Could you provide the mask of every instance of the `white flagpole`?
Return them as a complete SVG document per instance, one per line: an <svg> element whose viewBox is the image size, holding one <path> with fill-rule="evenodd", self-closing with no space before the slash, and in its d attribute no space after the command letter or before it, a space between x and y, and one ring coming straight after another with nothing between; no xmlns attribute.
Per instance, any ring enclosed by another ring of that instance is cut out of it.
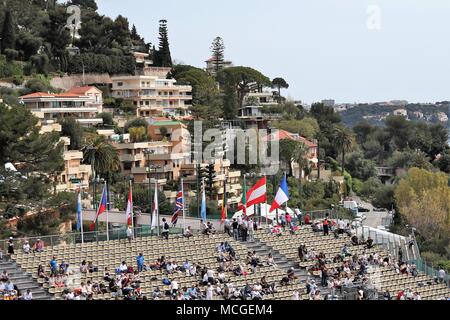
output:
<svg viewBox="0 0 450 320"><path fill-rule="evenodd" d="M130 213L132 225L133 237L134 239L135 233L134 218L133 201L132 186L132 182L130 179L130 192L131 196L130 211L131 209Z"/></svg>
<svg viewBox="0 0 450 320"><path fill-rule="evenodd" d="M81 234L81 240L83 245L84 243L84 238L83 221L83 210L81 201L82 197L82 186L80 186L80 218Z"/></svg>
<svg viewBox="0 0 450 320"><path fill-rule="evenodd" d="M106 191L105 197L106 195L106 225L107 237L107 241L109 241L109 213L108 206L109 204L108 199L108 195L107 184L105 180L104 190Z"/></svg>
<svg viewBox="0 0 450 320"><path fill-rule="evenodd" d="M183 235L186 228L186 224L185 213L185 206L184 189L184 182L182 177L181 180L181 185L182 201L182 205L183 221Z"/></svg>
<svg viewBox="0 0 450 320"><path fill-rule="evenodd" d="M266 223L266 226L268 226L268 219L267 204L267 199L265 204L264 202L265 211L264 209L265 213ZM267 176L266 178L266 191L267 189Z"/></svg>
<svg viewBox="0 0 450 320"><path fill-rule="evenodd" d="M155 181L155 199L156 199L155 203L156 217L157 221L156 225L157 229L157 234L159 237L160 233L160 225L159 208L159 203L157 195L158 191L158 183L156 179Z"/></svg>

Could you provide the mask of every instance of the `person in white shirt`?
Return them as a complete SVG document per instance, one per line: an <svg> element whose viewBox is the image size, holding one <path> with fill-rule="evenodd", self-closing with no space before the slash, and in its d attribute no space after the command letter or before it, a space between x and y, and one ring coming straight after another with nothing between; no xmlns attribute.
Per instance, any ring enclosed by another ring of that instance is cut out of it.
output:
<svg viewBox="0 0 450 320"><path fill-rule="evenodd" d="M26 241L23 246L23 249L24 253L29 254L31 249L31 247L28 241Z"/></svg>
<svg viewBox="0 0 450 320"><path fill-rule="evenodd" d="M215 284L215 274L213 270L212 269L208 269L206 275L207 273L207 279L209 283L214 284Z"/></svg>
<svg viewBox="0 0 450 320"><path fill-rule="evenodd" d="M206 290L206 300L213 300L214 292L213 286L210 284L209 284Z"/></svg>
<svg viewBox="0 0 450 320"><path fill-rule="evenodd" d="M172 295L176 295L179 289L178 281L174 280L172 281L170 286Z"/></svg>
<svg viewBox="0 0 450 320"><path fill-rule="evenodd" d="M133 236L133 231L131 227L132 226L128 226L127 231L127 237L130 243L132 241L134 237Z"/></svg>
<svg viewBox="0 0 450 320"><path fill-rule="evenodd" d="M33 298L33 297L32 293L30 289L27 289L27 291L24 296L24 300L32 300Z"/></svg>
<svg viewBox="0 0 450 320"><path fill-rule="evenodd" d="M128 268L128 267L125 261L123 261L119 267L120 272L127 272Z"/></svg>
<svg viewBox="0 0 450 320"><path fill-rule="evenodd" d="M300 300L299 297L299 291L295 290L292 297L292 300Z"/></svg>
<svg viewBox="0 0 450 320"><path fill-rule="evenodd" d="M438 271L439 281L441 283L443 283L445 279L446 273L444 269L442 268Z"/></svg>

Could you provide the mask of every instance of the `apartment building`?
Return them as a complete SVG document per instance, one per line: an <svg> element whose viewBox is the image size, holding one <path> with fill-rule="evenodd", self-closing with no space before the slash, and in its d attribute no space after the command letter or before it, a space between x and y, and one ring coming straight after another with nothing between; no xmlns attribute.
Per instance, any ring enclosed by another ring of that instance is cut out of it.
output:
<svg viewBox="0 0 450 320"><path fill-rule="evenodd" d="M165 185L168 181L177 180L179 177L181 164L183 164L189 156L189 153L173 152L173 143L169 141L143 142L133 143L125 140L123 143L117 142L112 142L112 145L119 151L119 159L121 163L121 170L124 175L132 177L135 183L148 183L148 168L150 167L151 180L156 179L159 185Z"/></svg>
<svg viewBox="0 0 450 320"><path fill-rule="evenodd" d="M71 191L76 191L80 186L88 189L92 174L92 169L90 165L86 165L82 164L83 158L83 152L76 150L68 150L70 143L70 139L66 137L62 137L61 139L64 143L64 152L63 156L64 162L64 170L58 174L57 179L56 192Z"/></svg>
<svg viewBox="0 0 450 320"><path fill-rule="evenodd" d="M192 87L185 85L177 85L175 79L165 79L164 73L167 75L169 69L165 68L146 68L143 75L123 76L118 76L112 77L112 97L132 102L136 107L136 115L141 117L164 116L179 118L183 118L189 116L188 108L190 107L192 99Z"/></svg>
<svg viewBox="0 0 450 320"><path fill-rule="evenodd" d="M84 126L91 126L103 123L102 119L97 117L97 114L102 112L103 106L102 91L93 86L86 86L72 89L64 93L57 94L40 92L30 94L19 97L19 101L27 107L40 121L43 126L50 124L60 118L69 117L75 117L77 121Z"/></svg>

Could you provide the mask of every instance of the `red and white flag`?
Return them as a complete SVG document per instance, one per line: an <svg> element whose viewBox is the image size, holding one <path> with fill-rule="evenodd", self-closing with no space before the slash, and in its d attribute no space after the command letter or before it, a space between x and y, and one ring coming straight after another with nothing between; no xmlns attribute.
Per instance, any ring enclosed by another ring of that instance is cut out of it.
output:
<svg viewBox="0 0 450 320"><path fill-rule="evenodd" d="M133 224L133 204L132 191L131 182L128 196L126 212L127 220L127 224L128 226L132 226Z"/></svg>
<svg viewBox="0 0 450 320"><path fill-rule="evenodd" d="M267 199L266 188L266 177L264 177L260 180L247 192L246 197L246 207L249 207L253 205L261 203L265 203Z"/></svg>

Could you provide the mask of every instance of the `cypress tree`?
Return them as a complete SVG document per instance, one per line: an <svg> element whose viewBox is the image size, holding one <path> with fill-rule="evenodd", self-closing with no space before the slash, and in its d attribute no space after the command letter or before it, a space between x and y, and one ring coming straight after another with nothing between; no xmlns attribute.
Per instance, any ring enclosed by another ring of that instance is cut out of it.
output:
<svg viewBox="0 0 450 320"><path fill-rule="evenodd" d="M224 54L225 46L222 38L220 37L216 37L213 41L211 48L212 56L214 60L214 70L216 74L222 69L224 60Z"/></svg>
<svg viewBox="0 0 450 320"><path fill-rule="evenodd" d="M157 66L164 67L172 67L172 61L169 44L168 37L168 35L167 20L160 20L159 35L159 49L157 54L158 58L156 59L158 63Z"/></svg>
<svg viewBox="0 0 450 320"><path fill-rule="evenodd" d="M6 10L2 29L1 38L1 51L4 55L6 49L15 49L16 37L15 29L12 15L10 10Z"/></svg>

